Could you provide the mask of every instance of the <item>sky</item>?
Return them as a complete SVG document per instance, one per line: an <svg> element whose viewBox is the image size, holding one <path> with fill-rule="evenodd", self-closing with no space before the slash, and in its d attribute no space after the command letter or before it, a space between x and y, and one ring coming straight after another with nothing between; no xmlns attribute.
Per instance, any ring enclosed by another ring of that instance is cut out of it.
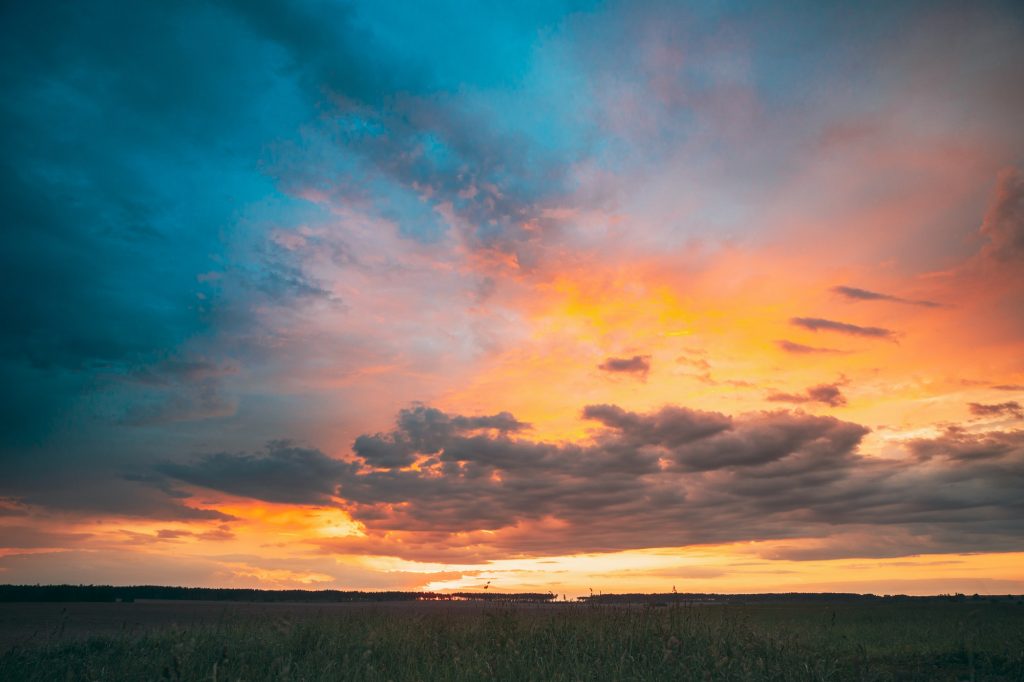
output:
<svg viewBox="0 0 1024 682"><path fill-rule="evenodd" d="M0 24L0 279L0 581L325 589L548 591L555 593L838 591L911 594L1024 592L1024 12L1014 2L432 2L246 1L131 3L4 2Z"/></svg>

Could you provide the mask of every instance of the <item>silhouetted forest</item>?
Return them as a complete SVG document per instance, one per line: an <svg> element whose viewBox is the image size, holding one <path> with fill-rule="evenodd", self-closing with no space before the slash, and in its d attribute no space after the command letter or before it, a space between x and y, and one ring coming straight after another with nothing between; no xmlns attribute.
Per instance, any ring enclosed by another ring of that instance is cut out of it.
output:
<svg viewBox="0 0 1024 682"><path fill-rule="evenodd" d="M443 601L470 601L524 603L555 603L559 595L544 593L457 592L447 593L404 591L276 590L180 587L147 585L131 586L87 585L66 585L0 585L0 602L130 602L138 600L159 600L314 603ZM672 593L657 594L596 594L577 598L578 602L593 604L643 604L655 606L674 604L860 603L887 601L965 601L972 600L1021 602L1024 595L974 595L954 594L920 597L901 595L878 596L871 594L837 593L716 594L712 593Z"/></svg>
<svg viewBox="0 0 1024 682"><path fill-rule="evenodd" d="M132 586L89 585L0 585L0 602L129 602L143 599L156 600L228 601L247 602L305 602L312 603L470 600L523 603L528 602L546 602L554 599L556 595L549 593L515 593L475 592L441 593L406 591L386 591L374 592L327 590L277 590L202 588L144 585Z"/></svg>

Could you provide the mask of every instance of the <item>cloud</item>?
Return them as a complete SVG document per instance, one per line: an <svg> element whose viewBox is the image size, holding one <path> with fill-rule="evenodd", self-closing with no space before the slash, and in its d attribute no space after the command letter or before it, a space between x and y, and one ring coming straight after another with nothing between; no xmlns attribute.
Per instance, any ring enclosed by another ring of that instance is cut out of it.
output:
<svg viewBox="0 0 1024 682"><path fill-rule="evenodd" d="M803 394L794 394L775 392L768 395L765 399L775 402L786 402L795 403L818 402L834 407L847 405L846 397L842 393L838 384L821 384L807 388Z"/></svg>
<svg viewBox="0 0 1024 682"><path fill-rule="evenodd" d="M113 3L99 2L87 14L70 7L42 9L26 5L6 11L0 38L12 57L0 75L8 97L0 107L6 162L0 168L0 205L12 229L4 232L0 268L12 282L34 282L16 293L5 285L2 303L7 315L0 336L0 351L9 362L0 364L0 377L8 383L28 366L35 373L34 382L60 398L43 398L21 390L21 402L31 401L42 416L68 411L79 395L95 391L95 376L129 372L208 330L210 320L196 293L213 294L209 284L196 285L195 273L209 270L223 252L223 240L244 202L267 194L257 171L241 171L238 157L219 146L258 150L266 131L255 131L246 112L258 109L268 123L283 123L290 101L269 102L266 79L260 72L274 59L215 10L181 7L149 7L126 14ZM74 386L60 378L64 371L79 372L84 381ZM218 35L218 40L177 40L183 35Z"/></svg>
<svg viewBox="0 0 1024 682"><path fill-rule="evenodd" d="M597 367L600 369L612 373L618 373L633 374L640 378L646 379L651 367L649 355L635 355L629 358L609 357Z"/></svg>
<svg viewBox="0 0 1024 682"><path fill-rule="evenodd" d="M1007 402L992 404L985 404L972 402L968 404L971 414L979 416L1011 416L1017 419L1024 419L1024 408L1016 401L1007 401Z"/></svg>
<svg viewBox="0 0 1024 682"><path fill-rule="evenodd" d="M174 390L161 392L160 396L142 400L129 406L122 420L125 425L134 426L148 426L232 416L236 412L237 402L224 394L218 381L209 380Z"/></svg>
<svg viewBox="0 0 1024 682"><path fill-rule="evenodd" d="M696 352L691 351L676 358L676 363L687 365L706 372L711 369L711 365L707 359L701 356L701 354Z"/></svg>
<svg viewBox="0 0 1024 682"><path fill-rule="evenodd" d="M583 415L604 425L591 444L556 445L496 437L454 438L419 471L361 471L342 482L341 496L352 503L350 511L376 538L378 533L398 533L403 542L367 541L362 551L438 557L449 551L465 560L499 554L589 551L829 534L837 527L879 524L929 536L927 546L934 551L1013 546L1021 524L1014 510L1013 481L1024 476L1024 436L1013 432L990 437L1003 443L999 448L964 433L955 441L936 439L911 444L913 451L933 454L927 466L864 457L856 451L867 429L851 422L790 412L757 413L734 418L672 406L649 414L629 412L615 405L585 407ZM362 541L354 537L335 547L356 551ZM987 447L992 453L985 459L969 456L969 451Z"/></svg>
<svg viewBox="0 0 1024 682"><path fill-rule="evenodd" d="M218 363L203 357L173 357L128 369L119 379L120 386L133 391L132 398L124 409L119 423L130 426L152 426L232 416L236 411L238 402L225 390L225 380L239 372L239 367L232 363Z"/></svg>
<svg viewBox="0 0 1024 682"><path fill-rule="evenodd" d="M529 428L528 424L516 420L511 414L504 412L493 415L472 417L450 416L435 408L418 405L412 408L400 411L397 420L397 428L388 434L361 435L356 438L353 449L356 454L371 466L389 468L399 468L411 465L415 461L417 454L435 454L454 436L483 431L494 431L500 434L514 433Z"/></svg>
<svg viewBox="0 0 1024 682"><path fill-rule="evenodd" d="M150 545L176 541L186 538L195 538L206 541L219 542L236 539L235 535L226 523L216 528L200 532L194 532L182 529L160 529L153 533L146 533L127 530L120 530L130 544L141 544Z"/></svg>
<svg viewBox="0 0 1024 682"><path fill-rule="evenodd" d="M216 453L205 455L189 463L167 462L157 466L157 471L174 479L193 485L225 492L234 495L278 503L315 504L330 504L336 491L337 483L351 465L330 458L318 450L300 447L286 441L272 441L266 445L264 452L259 454L235 453Z"/></svg>
<svg viewBox="0 0 1024 682"><path fill-rule="evenodd" d="M1015 453L1020 454L1024 444L1024 431L994 432L974 434L955 426L946 428L943 434L934 438L910 440L907 444L908 451L923 462L938 458L959 462L974 462L986 460L993 461L1010 457Z"/></svg>
<svg viewBox="0 0 1024 682"><path fill-rule="evenodd" d="M77 545L91 537L89 533L78 533L56 532L42 530L36 527L3 525L0 529L0 548L9 549L65 548Z"/></svg>
<svg viewBox="0 0 1024 682"><path fill-rule="evenodd" d="M987 211L979 230L980 234L988 240L982 249L981 256L1000 262L1014 262L1024 259L1024 174L1017 168L1007 168L1000 173Z"/></svg>
<svg viewBox="0 0 1024 682"><path fill-rule="evenodd" d="M829 348L814 347L786 340L779 340L775 342L781 349L789 353L796 354L829 354L844 353L848 351Z"/></svg>
<svg viewBox="0 0 1024 682"><path fill-rule="evenodd" d="M1024 479L1024 430L975 434L952 428L939 437L907 442L908 459L869 458L858 451L868 428L836 418L781 411L732 416L674 406L643 414L612 405L591 405L582 414L602 426L581 443L545 443L514 437L514 431L472 427L494 423L488 419L450 415L420 406L409 411L415 418L402 420L389 438L405 443L418 465L413 469L358 454L358 461L344 464L313 450L285 457L283 466L272 456L214 455L169 473L194 484L261 499L322 503L331 495L366 529L367 536L315 541L324 551L379 553L419 559L477 561L498 556L584 552L736 541L830 536L844 529L851 533L892 528L928 540L907 546L907 552L990 550L1018 547L1024 524L1018 490ZM314 473L294 476L293 467Z"/></svg>
<svg viewBox="0 0 1024 682"><path fill-rule="evenodd" d="M156 532L156 538L163 540L173 540L185 537L191 536L192 532L176 529L161 529Z"/></svg>
<svg viewBox="0 0 1024 682"><path fill-rule="evenodd" d="M68 468L60 471L52 470L46 479L15 480L11 487L13 495L21 504L51 513L58 512L87 517L141 518L171 521L230 521L233 517L217 510L191 506L185 503L191 497L189 493L172 489L162 477L148 476L144 477L122 476L106 468L81 471Z"/></svg>
<svg viewBox="0 0 1024 682"><path fill-rule="evenodd" d="M718 433L730 428L732 423L730 418L719 413L698 411L679 407L665 407L655 413L643 414L627 411L615 405L589 405L584 408L582 415L585 419L595 420L617 433L625 441L636 447L655 445L674 447Z"/></svg>
<svg viewBox="0 0 1024 682"><path fill-rule="evenodd" d="M887 533L879 533L877 529L852 527L826 537L790 545L783 544L758 553L761 557L772 560L797 561L823 561L856 558L883 558L902 557L933 553L936 547L932 538L926 535L916 535L903 529L889 529Z"/></svg>
<svg viewBox="0 0 1024 682"><path fill-rule="evenodd" d="M908 299L891 295L848 286L835 286L830 290L835 293L839 294L851 300L877 300L893 302L910 305L933 308L943 307L943 304L932 301Z"/></svg>
<svg viewBox="0 0 1024 682"><path fill-rule="evenodd" d="M7 516L25 516L29 514L29 510L25 505L10 497L0 497L0 517Z"/></svg>
<svg viewBox="0 0 1024 682"><path fill-rule="evenodd" d="M281 8L272 3L230 1L223 4L257 35L275 45L298 75L297 84L306 96L332 111L335 123L324 129L324 143L349 171L341 176L316 154L300 148L274 165L286 182L323 188L332 203L370 205L382 216L396 223L402 236L428 245L448 238L452 232L465 248L488 262L515 270L533 268L545 248L540 238L558 223L545 216L544 203L563 189L575 151L570 141L579 136L579 117L570 118L576 129L568 127L568 112L553 111L539 131L503 116L485 116L471 97L453 97L451 92L468 88L467 80L450 81L451 75L487 65L495 69L484 81L510 68L517 73L523 66L505 63L500 59L516 52L528 63L538 25L520 20L496 22L483 11L480 25L501 26L491 44L503 44L500 54L485 47L488 31L452 31L468 14L438 8L404 27L405 39L396 43L385 38L400 20L390 14L381 16L370 7L328 6ZM443 63L447 51L436 48L439 35L453 48L488 55L472 66L464 60L448 60L441 70L423 61L424 51ZM522 18L558 21L561 9L548 12L526 12ZM561 129L559 148L550 150L550 128ZM383 36L370 28L378 20L388 25Z"/></svg>
<svg viewBox="0 0 1024 682"><path fill-rule="evenodd" d="M856 336L879 338L895 340L895 333L891 330L878 327L867 327L820 318L795 317L790 319L790 323L796 326L813 331L826 330Z"/></svg>

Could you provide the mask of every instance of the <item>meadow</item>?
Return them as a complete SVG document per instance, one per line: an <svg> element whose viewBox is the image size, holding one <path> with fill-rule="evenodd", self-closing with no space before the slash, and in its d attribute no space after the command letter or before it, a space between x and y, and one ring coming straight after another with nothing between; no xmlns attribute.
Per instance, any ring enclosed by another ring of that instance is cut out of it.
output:
<svg viewBox="0 0 1024 682"><path fill-rule="evenodd" d="M10 630L0 656L0 680L232 680L758 680L922 680L1024 680L1024 605L1014 602L931 602L922 603L701 605L489 604L443 603L292 605L122 604L62 605L0 604L8 626L17 625L23 637Z"/></svg>

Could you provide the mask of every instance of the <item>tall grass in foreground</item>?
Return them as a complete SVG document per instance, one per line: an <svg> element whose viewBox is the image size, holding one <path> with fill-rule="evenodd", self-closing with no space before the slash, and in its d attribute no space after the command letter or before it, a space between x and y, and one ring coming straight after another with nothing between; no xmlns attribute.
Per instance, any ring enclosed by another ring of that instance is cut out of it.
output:
<svg viewBox="0 0 1024 682"><path fill-rule="evenodd" d="M550 605L540 607L416 608L367 609L301 620L234 619L215 626L176 627L143 635L100 638L57 646L17 648L0 657L0 680L253 680L686 680L1024 680L1024 606L1013 604L927 604L923 605L776 605L647 608Z"/></svg>

